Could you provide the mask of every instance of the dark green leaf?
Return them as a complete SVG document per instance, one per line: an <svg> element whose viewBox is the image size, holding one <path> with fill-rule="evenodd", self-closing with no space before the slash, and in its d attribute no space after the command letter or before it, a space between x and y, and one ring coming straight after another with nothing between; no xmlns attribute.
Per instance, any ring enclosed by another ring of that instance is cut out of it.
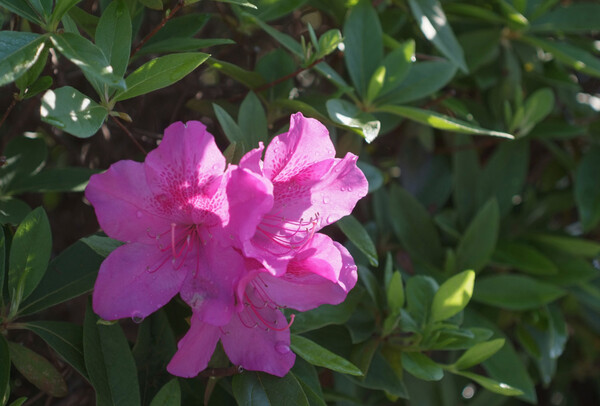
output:
<svg viewBox="0 0 600 406"><path fill-rule="evenodd" d="M425 37L434 44L438 50L464 72L468 72L462 48L456 39L439 1L435 0L408 0L413 15Z"/></svg>
<svg viewBox="0 0 600 406"><path fill-rule="evenodd" d="M434 128L442 130L467 134L484 135L514 139L512 135L504 132L489 130L485 129L473 124L434 112L413 107L390 105L386 105L377 108L377 111L391 113Z"/></svg>
<svg viewBox="0 0 600 406"><path fill-rule="evenodd" d="M431 310L431 321L435 322L445 320L455 315L464 309L472 297L475 278L475 272L469 270L460 273L448 279L442 284L434 295Z"/></svg>
<svg viewBox="0 0 600 406"><path fill-rule="evenodd" d="M329 116L331 120L342 125L356 130L369 143L375 139L379 133L382 124L371 114L358 109L355 104L342 99L331 99L327 101L326 106Z"/></svg>
<svg viewBox="0 0 600 406"><path fill-rule="evenodd" d="M26 19L39 25L42 25L43 18L37 10L31 6L29 2L22 0L0 0L0 5L8 10L25 18Z"/></svg>
<svg viewBox="0 0 600 406"><path fill-rule="evenodd" d="M97 170L75 167L68 167L66 168L56 168L46 169L30 177L20 180L15 186L16 193L29 192L80 192L84 190L89 180L90 176L98 172Z"/></svg>
<svg viewBox="0 0 600 406"><path fill-rule="evenodd" d="M423 261L428 262L439 266L443 263L444 254L438 234L431 216L419 202L403 188L393 185L392 187L389 201L391 218L389 219L396 235L410 255Z"/></svg>
<svg viewBox="0 0 600 406"><path fill-rule="evenodd" d="M31 210L27 204L21 200L15 198L7 197L0 197L0 224L5 224L18 225L27 215Z"/></svg>
<svg viewBox="0 0 600 406"><path fill-rule="evenodd" d="M505 339L501 338L476 344L467 350L453 365L454 368L459 369L467 369L484 361L500 350L505 343Z"/></svg>
<svg viewBox="0 0 600 406"><path fill-rule="evenodd" d="M234 0L234 3L244 5L252 9L248 10L244 10L248 13L253 14L263 21L270 21L281 17L301 8L303 4L307 2L307 0L280 0L273 2L270 0L257 0L247 1L241 0ZM216 0L220 2L224 0ZM232 0L225 0L228 2Z"/></svg>
<svg viewBox="0 0 600 406"><path fill-rule="evenodd" d="M581 256L587 258L594 258L600 254L600 243L594 241L581 238L559 235L536 233L528 236L528 238L537 244L555 250L570 254L576 256Z"/></svg>
<svg viewBox="0 0 600 406"><path fill-rule="evenodd" d="M425 355L419 352L404 352L402 355L402 364L405 370L417 378L427 381L438 381L442 379L444 375L443 369L440 366Z"/></svg>
<svg viewBox="0 0 600 406"><path fill-rule="evenodd" d="M382 29L376 12L372 6L370 1L364 0L360 0L357 5L352 8L344 24L343 30L345 50L344 57L349 74L356 89L360 95L366 96L368 83L373 74L380 64L383 58L383 50Z"/></svg>
<svg viewBox="0 0 600 406"><path fill-rule="evenodd" d="M532 246L526 243L513 241L510 242L506 241L498 244L493 255L493 261L502 265L509 266L524 272L535 275L552 275L558 272L557 266L546 256L541 252Z"/></svg>
<svg viewBox="0 0 600 406"><path fill-rule="evenodd" d="M244 146L244 135L242 131L238 125L232 117L222 108L218 104L213 104L214 111L217 119L227 138L231 143L236 143Z"/></svg>
<svg viewBox="0 0 600 406"><path fill-rule="evenodd" d="M386 358L382 355L381 351L375 351L372 361L364 379L363 380L348 377L356 384L367 388L378 390L383 390L390 395L406 399L408 398L408 392L403 382L392 367Z"/></svg>
<svg viewBox="0 0 600 406"><path fill-rule="evenodd" d="M270 87L263 92L268 96L269 100L281 99L287 101L294 102L298 101L289 99L290 92L294 86L294 79L290 75L296 71L296 64L293 58L288 52L281 48L277 48L261 57L256 63L255 70L263 77L265 81L273 80L273 78L281 79L280 78L288 77L290 78ZM297 108L292 111L300 111Z"/></svg>
<svg viewBox="0 0 600 406"><path fill-rule="evenodd" d="M91 248L99 255L105 258L113 251L120 246L124 244L123 243L108 237L105 237L94 235L82 238L80 241L86 244Z"/></svg>
<svg viewBox="0 0 600 406"><path fill-rule="evenodd" d="M21 136L15 138L8 143L4 152L6 159L6 164L0 167L0 187L3 195L11 194L12 185L22 179L37 173L42 168L47 157L47 148L44 139L40 137Z"/></svg>
<svg viewBox="0 0 600 406"><path fill-rule="evenodd" d="M33 85L39 77L44 69L48 58L49 51L49 47L44 46L44 48L34 64L22 75L14 82L24 96L24 98L28 98L32 96L33 89L27 89L34 86ZM52 79L48 77L44 80L50 80L50 83L52 83ZM39 87L39 83L38 85L35 87Z"/></svg>
<svg viewBox="0 0 600 406"><path fill-rule="evenodd" d="M529 29L532 32L547 32L554 35L556 32L573 33L582 33L588 31L596 31L600 30L600 22L597 17L600 13L600 5L591 3L572 3L564 7L559 7L531 22Z"/></svg>
<svg viewBox="0 0 600 406"><path fill-rule="evenodd" d="M98 23L95 36L96 45L101 49L113 69L114 75L122 78L125 73L129 60L132 32L132 26L129 12L124 0L112 1L108 7L104 10Z"/></svg>
<svg viewBox="0 0 600 406"><path fill-rule="evenodd" d="M129 406L141 405L136 366L127 341L119 324L107 325L97 324L98 319L92 311L91 304L88 304L83 329L83 345L86 368L88 372L90 381L96 392L96 403L100 405Z"/></svg>
<svg viewBox="0 0 600 406"><path fill-rule="evenodd" d="M195 69L209 57L209 54L199 53L182 53L163 56L152 60L146 63L137 69L126 78L126 90L117 92L114 97L114 101L120 101L128 99L154 91L170 85L180 80Z"/></svg>
<svg viewBox="0 0 600 406"><path fill-rule="evenodd" d="M598 186L598 174L600 174L600 147L592 147L584 156L577 168L575 182L575 197L582 224L585 231L591 231L600 221L600 189Z"/></svg>
<svg viewBox="0 0 600 406"><path fill-rule="evenodd" d="M67 386L62 376L50 362L45 358L20 344L9 342L8 345L10 353L10 359L17 370L31 383L44 392L54 397L62 397L68 394Z"/></svg>
<svg viewBox="0 0 600 406"><path fill-rule="evenodd" d="M235 44L235 41L229 39L217 38L209 39L187 38L173 38L148 45L142 48L137 54L138 56L146 54L182 52L188 52L219 45L224 45Z"/></svg>
<svg viewBox="0 0 600 406"><path fill-rule="evenodd" d="M374 244L367 231L356 218L351 215L342 218L336 223L341 230L356 247L367 256L371 265L376 267L379 263L376 249Z"/></svg>
<svg viewBox="0 0 600 406"><path fill-rule="evenodd" d="M348 295L345 301L338 305L321 305L316 309L305 312L297 313L294 322L291 327L292 332L297 333L301 333L317 329L332 324L343 324L348 320L355 310L358 303L362 297L365 291L355 287Z"/></svg>
<svg viewBox="0 0 600 406"><path fill-rule="evenodd" d="M11 245L8 278L8 288L13 302L18 308L19 304L31 294L43 277L47 269L52 247L52 236L47 215L42 207L38 207L25 217L16 231Z"/></svg>
<svg viewBox="0 0 600 406"><path fill-rule="evenodd" d="M247 151L257 147L259 142L267 142L268 136L267 118L263 107L260 101L254 92L249 92L241 104L238 116L238 123L244 134L243 140Z"/></svg>
<svg viewBox="0 0 600 406"><path fill-rule="evenodd" d="M398 311L404 306L405 296L403 284L402 277L399 271L394 271L387 288L387 299L388 307L393 314Z"/></svg>
<svg viewBox="0 0 600 406"><path fill-rule="evenodd" d="M552 275L544 275L543 280L561 286L571 286L587 282L599 276L600 272L594 267L590 261L580 257L567 254L558 250L550 249L546 249L542 251L546 256L554 264L557 269L557 273Z"/></svg>
<svg viewBox="0 0 600 406"><path fill-rule="evenodd" d="M501 274L499 275L485 276L478 279L475 285L473 300L492 306L510 310L525 310L534 309L549 303L566 294L565 291L553 285L547 283L541 282L527 276L507 274Z"/></svg>
<svg viewBox="0 0 600 406"><path fill-rule="evenodd" d="M92 78L110 86L124 87L124 83L121 77L115 74L113 68L100 48L95 45L83 37L77 34L65 32L61 34L51 34L50 38L55 48L83 71Z"/></svg>
<svg viewBox="0 0 600 406"><path fill-rule="evenodd" d="M38 59L43 53L47 37L32 33L11 31L0 31L0 87L14 81L21 76L35 64Z"/></svg>
<svg viewBox="0 0 600 406"><path fill-rule="evenodd" d="M4 335L0 335L0 403L5 404L10 394L10 384L9 386L10 377L11 361L9 351L8 344Z"/></svg>
<svg viewBox="0 0 600 406"><path fill-rule="evenodd" d="M209 58L207 61L207 65L229 76L250 88L253 89L265 84L265 80L258 73L246 70L234 64L223 61L217 60L213 58Z"/></svg>
<svg viewBox="0 0 600 406"><path fill-rule="evenodd" d="M322 347L318 344L304 337L295 334L291 336L291 349L297 354L313 365L323 367L342 373L358 376L362 376L361 370L345 359Z"/></svg>
<svg viewBox="0 0 600 406"><path fill-rule="evenodd" d="M454 190L453 195L454 199L454 203L457 209L460 222L463 226L467 225L477 209L476 203L476 199L473 199L473 192L478 190L478 176L480 169L477 154L472 146L469 136L456 136L455 141L456 151L453 155L452 162L452 166L454 185Z"/></svg>
<svg viewBox="0 0 600 406"><path fill-rule="evenodd" d="M309 402L310 406L327 406L323 398L323 393L316 368L301 358L296 358L296 360L292 372L299 382Z"/></svg>
<svg viewBox="0 0 600 406"><path fill-rule="evenodd" d="M500 223L499 208L495 199L490 199L478 212L469 225L462 237L457 248L456 255L456 268L459 270L472 269L479 272L489 261L491 256L495 249L497 240Z"/></svg>
<svg viewBox="0 0 600 406"><path fill-rule="evenodd" d="M472 30L460 35L458 40L465 53L465 58L468 69L472 72L493 61L498 56L500 47L501 31L498 27L492 29Z"/></svg>
<svg viewBox="0 0 600 406"><path fill-rule="evenodd" d="M264 373L246 372L242 374L234 376L232 384L233 394L238 404L243 406L264 405L274 405L309 406L309 402L299 382L293 374L289 373L282 378L275 377Z"/></svg>
<svg viewBox="0 0 600 406"><path fill-rule="evenodd" d="M21 397L10 403L10 405L8 406L21 406L29 399L26 397Z"/></svg>
<svg viewBox="0 0 600 406"><path fill-rule="evenodd" d="M241 6L250 8L255 9L257 8L256 5L255 5L248 1L244 0L213 0L216 1L233 4Z"/></svg>
<svg viewBox="0 0 600 406"><path fill-rule="evenodd" d="M55 3L54 11L53 9L51 16L51 20L52 24L57 25L58 23L68 11L82 0L58 0Z"/></svg>
<svg viewBox="0 0 600 406"><path fill-rule="evenodd" d="M371 193L377 190L383 186L384 180L382 172L375 166L362 161L358 161L357 165L363 173L367 179L368 183L368 193Z"/></svg>
<svg viewBox="0 0 600 406"><path fill-rule="evenodd" d="M42 76L37 79L34 83L27 87L24 93L24 100L28 99L37 95L45 91L52 86L53 82L52 78L49 76Z"/></svg>
<svg viewBox="0 0 600 406"><path fill-rule="evenodd" d="M54 90L49 90L43 95L40 111L42 120L64 131L81 138L86 138L95 134L98 130L107 116L108 112L106 108L100 105L77 90L69 86L65 86Z"/></svg>
<svg viewBox="0 0 600 406"><path fill-rule="evenodd" d="M384 57L382 64L385 70L385 75L382 87L379 93L379 99L389 93L393 92L405 82L405 79L411 70L414 61L415 45L414 40L409 40L402 43L387 55Z"/></svg>
<svg viewBox="0 0 600 406"><path fill-rule="evenodd" d="M87 379L87 372L85 367L83 351L83 332L82 327L68 322L52 321L32 321L23 324L25 328L35 333L40 337L84 377Z"/></svg>
<svg viewBox="0 0 600 406"><path fill-rule="evenodd" d="M406 286L406 300L407 304L406 309L408 313L412 316L419 327L425 324L429 321L430 311L435 294L439 288L437 282L432 278L420 275L416 275L408 279Z"/></svg>
<svg viewBox="0 0 600 406"><path fill-rule="evenodd" d="M210 14L191 13L179 16L178 16L169 20L154 36L148 40L140 52L147 46L166 41L174 42L173 39L192 38L202 29L210 18ZM175 43L174 46L178 46Z"/></svg>
<svg viewBox="0 0 600 406"><path fill-rule="evenodd" d="M465 377L470 379L476 382L486 389L499 394L506 396L513 396L522 395L523 391L520 390L505 383L496 381L492 379L474 373L463 371L457 373Z"/></svg>
<svg viewBox="0 0 600 406"><path fill-rule="evenodd" d="M157 10L162 10L163 8L163 1L161 0L139 0L140 3L149 8Z"/></svg>
<svg viewBox="0 0 600 406"><path fill-rule="evenodd" d="M149 406L177 406L181 405L181 390L177 379L173 379L165 384L152 400Z"/></svg>

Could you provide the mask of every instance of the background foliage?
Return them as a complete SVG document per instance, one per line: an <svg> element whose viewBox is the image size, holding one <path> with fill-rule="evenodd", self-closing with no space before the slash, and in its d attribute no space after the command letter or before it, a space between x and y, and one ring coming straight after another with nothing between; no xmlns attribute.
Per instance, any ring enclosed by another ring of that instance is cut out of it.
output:
<svg viewBox="0 0 600 406"><path fill-rule="evenodd" d="M293 405L438 405L600 404L599 378L600 284L598 273L600 206L600 120L600 3L593 1L518 0L380 0L224 0L217 2L190 0L0 0L0 86L2 163L0 181L0 404L39 404L160 405L198 404ZM360 155L359 165L368 177L370 195L328 232L346 244L358 262L360 282L344 303L297 314L292 328L292 347L299 359L284 379L232 368L221 350L214 354L210 370L193 379L175 379L164 370L187 326L188 309L177 299L147 319L109 323L97 320L86 300L101 262L119 243L98 233L93 213L80 194L90 176L120 159L142 159L171 121L198 119L206 123L232 163L257 143L284 131L289 115L298 110L328 125L340 156L349 150Z"/></svg>

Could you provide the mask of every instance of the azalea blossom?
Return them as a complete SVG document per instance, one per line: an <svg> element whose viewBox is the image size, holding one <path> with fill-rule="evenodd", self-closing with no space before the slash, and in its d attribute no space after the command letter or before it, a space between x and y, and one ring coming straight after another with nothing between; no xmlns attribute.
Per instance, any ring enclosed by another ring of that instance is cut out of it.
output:
<svg viewBox="0 0 600 406"><path fill-rule="evenodd" d="M262 265L274 275L281 275L286 269L288 261L295 256L296 252L310 241L315 232L351 213L357 202L368 193L368 183L362 171L356 166L357 156L349 152L343 159L335 158L335 149L325 126L315 119L304 117L300 112L291 116L289 131L274 138L267 147L263 162L261 158L264 145L247 153L240 162L240 167L249 169L269 179L273 185L274 204L272 208L262 219L252 239L243 241L243 251L246 256L257 259Z"/></svg>
<svg viewBox="0 0 600 406"><path fill-rule="evenodd" d="M111 253L101 265L93 293L93 310L104 319L111 320L126 317L142 319L164 305L177 293L190 305L200 320L215 325L226 325L235 310L235 293L241 278L246 271L245 260L235 247L254 235L258 224L273 205L272 188L270 181L249 170L230 165L225 171L227 162L203 124L192 121L185 124L178 122L168 127L158 148L149 153L144 163L121 161L114 164L104 173L92 176L86 190L86 197L93 204L100 225L108 236L126 243Z"/></svg>
<svg viewBox="0 0 600 406"><path fill-rule="evenodd" d="M345 248L325 235L315 234L288 262L285 272L279 277L273 276L255 259L246 259L247 273L240 282L237 289L238 305L235 314L225 326L215 326L205 322L194 313L188 333L180 340L177 352L167 367L172 374L185 377L193 377L206 368L219 339L231 362L246 369L262 371L279 376L284 376L294 364L295 356L290 349L290 328L293 318L288 322L280 309L288 307L302 311L310 310L324 304L340 304L357 282L356 267L352 258Z"/></svg>

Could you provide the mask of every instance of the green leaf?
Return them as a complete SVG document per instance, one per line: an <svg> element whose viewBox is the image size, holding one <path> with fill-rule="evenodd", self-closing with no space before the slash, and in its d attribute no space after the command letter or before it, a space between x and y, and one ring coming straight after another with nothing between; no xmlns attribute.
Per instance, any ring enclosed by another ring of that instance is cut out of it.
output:
<svg viewBox="0 0 600 406"><path fill-rule="evenodd" d="M511 139L515 136L504 132L489 130L485 129L473 124L434 112L418 108L405 106L385 105L377 108L377 111L391 113L423 124L437 129L467 134L484 135L507 138Z"/></svg>
<svg viewBox="0 0 600 406"><path fill-rule="evenodd" d="M262 76L258 73L246 70L234 64L223 61L217 60L213 58L209 58L206 63L211 67L229 76L243 84L249 88L253 89L261 86L265 84L265 81Z"/></svg>
<svg viewBox="0 0 600 406"><path fill-rule="evenodd" d="M498 205L495 199L490 199L478 212L467 228L460 240L456 253L456 266L458 270L471 269L479 271L488 263L495 249L500 225L500 218Z"/></svg>
<svg viewBox="0 0 600 406"><path fill-rule="evenodd" d="M16 369L30 382L38 388L49 395L55 397L62 397L68 394L67 386L62 376L50 362L45 358L22 345L10 342L8 344L11 360Z"/></svg>
<svg viewBox="0 0 600 406"><path fill-rule="evenodd" d="M523 36L519 39L535 47L539 47L545 51L550 53L558 60L570 66L576 70L596 77L600 77L600 60L594 55L582 49L568 43L547 40L529 36Z"/></svg>
<svg viewBox="0 0 600 406"><path fill-rule="evenodd" d="M8 197L0 197L0 224L10 224L15 226L22 222L22 221L32 209L23 201L19 199Z"/></svg>
<svg viewBox="0 0 600 406"><path fill-rule="evenodd" d="M313 365L327 368L341 373L359 376L363 375L360 369L350 362L326 349L313 341L301 336L293 334L291 337L291 347L294 352Z"/></svg>
<svg viewBox="0 0 600 406"><path fill-rule="evenodd" d="M356 218L351 215L342 218L336 223L341 230L356 247L367 256L371 265L376 267L379 263L376 248L367 231Z"/></svg>
<svg viewBox="0 0 600 406"><path fill-rule="evenodd" d="M99 172L97 170L77 167L68 167L64 168L55 168L45 169L34 175L20 180L14 186L15 193L30 192L80 192L84 191L91 175Z"/></svg>
<svg viewBox="0 0 600 406"><path fill-rule="evenodd" d="M557 32L570 33L583 33L587 31L596 31L600 30L600 22L597 17L600 13L600 5L591 3L572 3L565 6L559 7L545 14L531 22L529 29L530 32L546 32L552 34Z"/></svg>
<svg viewBox="0 0 600 406"><path fill-rule="evenodd" d="M343 29L345 50L344 51L344 57L349 74L356 89L361 96L366 97L368 84L375 71L380 65L383 58L383 46L382 31L378 16L370 1L364 0L360 0L357 5L352 8L344 24Z"/></svg>
<svg viewBox="0 0 600 406"><path fill-rule="evenodd" d="M218 1L220 2L233 4L241 6L246 7L253 9L257 9L257 6L248 1L244 0L215 0L213 1Z"/></svg>
<svg viewBox="0 0 600 406"><path fill-rule="evenodd" d="M244 140L246 151L256 148L261 141L266 143L268 138L268 125L265 111L260 101L254 92L249 92L240 105L240 109L238 115L238 123L244 134Z"/></svg>
<svg viewBox="0 0 600 406"><path fill-rule="evenodd" d="M88 138L96 133L104 121L108 114L107 109L70 86L66 86L53 90L48 90L44 95L42 99L42 104L40 108L40 114L43 121L71 134L81 138Z"/></svg>
<svg viewBox="0 0 600 406"><path fill-rule="evenodd" d="M411 315L419 327L427 323L431 313L430 311L435 294L439 288L438 284L433 278L421 275L417 275L408 279L406 287L406 300L407 304L406 308L407 312Z"/></svg>
<svg viewBox="0 0 600 406"><path fill-rule="evenodd" d="M358 167L363 173L367 179L368 183L368 193L372 193L382 187L384 183L384 178L382 172L375 166L362 161L358 161L357 164Z"/></svg>
<svg viewBox="0 0 600 406"><path fill-rule="evenodd" d="M600 222L600 189L598 186L598 174L600 174L600 147L593 147L584 155L577 168L575 180L575 198L584 231L592 231Z"/></svg>
<svg viewBox="0 0 600 406"><path fill-rule="evenodd" d="M473 300L484 304L509 310L528 310L537 308L553 301L566 294L564 290L550 284L542 282L527 276L507 274L494 275L481 277L476 282L473 296Z"/></svg>
<svg viewBox="0 0 600 406"><path fill-rule="evenodd" d="M8 406L21 406L29 399L26 397L21 397L10 403L10 405Z"/></svg>
<svg viewBox="0 0 600 406"><path fill-rule="evenodd" d="M44 48L35 62L23 75L16 79L15 83L21 94L25 98L32 97L33 89L27 89L34 85L45 68L49 52L49 48L44 44ZM44 81L52 83L52 79L47 76L43 76L48 79L43 79ZM41 84L38 84L34 87L39 88Z"/></svg>
<svg viewBox="0 0 600 406"><path fill-rule="evenodd" d="M559 235L539 233L535 233L528 235L528 238L537 244L547 247L550 249L570 254L576 256L581 256L587 258L594 258L600 254L600 243L594 241L581 238Z"/></svg>
<svg viewBox="0 0 600 406"><path fill-rule="evenodd" d="M471 372L462 371L456 373L474 381L486 389L499 394L506 396L515 396L522 395L523 391L520 390L505 383L499 382L494 380Z"/></svg>
<svg viewBox="0 0 600 406"><path fill-rule="evenodd" d="M544 275L542 280L561 286L569 286L578 285L590 281L598 276L598 270L592 265L591 261L553 249L546 249L542 251L546 256L555 266L557 270L557 274L548 275Z"/></svg>
<svg viewBox="0 0 600 406"><path fill-rule="evenodd" d="M279 405L302 406L309 406L308 400L300 384L293 373L289 373L282 378L277 377L263 373L247 372L239 375L234 375L232 383L232 388L234 397L238 404L247 406L258 405Z"/></svg>
<svg viewBox="0 0 600 406"><path fill-rule="evenodd" d="M52 11L51 18L51 24L56 26L66 13L78 3L82 0L57 0L55 4L54 10Z"/></svg>
<svg viewBox="0 0 600 406"><path fill-rule="evenodd" d="M385 391L389 395L406 399L408 399L408 392L403 382L388 361L379 350L374 353L371 363L364 379L362 380L352 377L348 377L351 381L360 386L372 389Z"/></svg>
<svg viewBox="0 0 600 406"><path fill-rule="evenodd" d="M149 8L156 10L162 10L163 8L163 4L162 0L139 0L140 3Z"/></svg>
<svg viewBox="0 0 600 406"><path fill-rule="evenodd" d="M294 87L293 73L297 70L295 60L288 52L281 48L277 48L261 57L257 62L255 66L255 71L259 73L266 82L275 78L282 78L287 77L290 78L266 89L263 94L267 95L268 100L275 100L279 99L291 102L300 102L289 98L290 93ZM291 111L297 111L300 109L294 109Z"/></svg>
<svg viewBox="0 0 600 406"><path fill-rule="evenodd" d="M473 192L478 190L478 180L480 169L478 156L474 148L469 136L462 135L454 137L454 142L455 150L452 159L452 168L454 187L453 195L455 207L457 208L459 220L462 225L466 227L477 208L477 200L472 198Z"/></svg>
<svg viewBox="0 0 600 406"><path fill-rule="evenodd" d="M323 393L316 368L301 358L297 358L292 369L292 372L299 382L309 402L310 406L327 406L323 398Z"/></svg>
<svg viewBox="0 0 600 406"><path fill-rule="evenodd" d="M413 257L425 262L440 266L443 262L444 257L444 253L438 233L431 217L424 207L410 194L405 190L393 184L391 191L389 201L391 218L389 219L396 235L408 253Z"/></svg>
<svg viewBox="0 0 600 406"><path fill-rule="evenodd" d="M51 34L50 38L55 48L62 54L81 69L85 73L95 80L110 86L124 87L124 83L121 77L115 74L113 68L108 61L100 48L89 41L80 35L72 33L66 32L61 34Z"/></svg>
<svg viewBox="0 0 600 406"><path fill-rule="evenodd" d="M375 71L370 79L365 100L366 103L370 103L378 96L381 91L383 87L386 75L386 67L381 64Z"/></svg>
<svg viewBox="0 0 600 406"><path fill-rule="evenodd" d="M0 5L10 11L36 24L42 26L44 18L40 14L35 8L33 8L29 2L22 0L0 0Z"/></svg>
<svg viewBox="0 0 600 406"><path fill-rule="evenodd" d="M83 239L79 240L87 245L92 249L99 255L105 258L113 251L120 246L124 244L117 240L107 237L92 235L92 236L81 238Z"/></svg>
<svg viewBox="0 0 600 406"><path fill-rule="evenodd" d="M113 69L114 75L122 78L126 71L129 60L132 32L132 25L129 13L128 8L123 0L112 1L109 5L103 12L97 26L95 36L96 45L101 49Z"/></svg>
<svg viewBox="0 0 600 406"><path fill-rule="evenodd" d="M434 295L431 310L431 321L435 322L445 320L455 315L464 309L472 297L475 278L475 272L468 270L455 275L447 280L442 284Z"/></svg>
<svg viewBox="0 0 600 406"><path fill-rule="evenodd" d="M316 56L316 60L324 57L335 51L343 40L341 32L337 29L330 29L324 33L320 36L318 42L319 48L319 52Z"/></svg>
<svg viewBox="0 0 600 406"><path fill-rule="evenodd" d="M33 321L24 323L23 327L33 332L39 336L63 358L68 363L87 379L87 372L85 367L83 351L83 332L82 327L68 322L52 321Z"/></svg>
<svg viewBox="0 0 600 406"><path fill-rule="evenodd" d="M469 71L473 72L481 67L494 61L498 57L500 48L500 41L502 32L500 28L490 28L492 29L472 30L468 31L460 35L458 40L465 53L465 59Z"/></svg>
<svg viewBox="0 0 600 406"><path fill-rule="evenodd" d="M404 369L417 378L427 381L438 381L442 379L444 375L443 369L440 366L425 355L419 352L404 352L402 355L402 365Z"/></svg>
<svg viewBox="0 0 600 406"><path fill-rule="evenodd" d="M405 89L407 84L405 80L413 65L415 57L415 40L408 40L402 43L388 54L384 58L381 66L385 69L385 74L381 90L378 93L379 98L395 91L403 84ZM443 76L441 70L437 75ZM416 70L412 73L416 75ZM395 97L399 97L398 93Z"/></svg>
<svg viewBox="0 0 600 406"><path fill-rule="evenodd" d="M439 1L435 0L408 0L413 15L425 37L445 56L464 72L467 73L468 69L464 57L463 51L460 45L456 39Z"/></svg>
<svg viewBox="0 0 600 406"><path fill-rule="evenodd" d="M368 143L372 142L378 135L382 124L371 114L361 110L354 104L345 100L339 99L329 99L326 104L327 111L331 120L342 125L356 130L357 133L364 137Z"/></svg>
<svg viewBox="0 0 600 406"><path fill-rule="evenodd" d="M91 304L88 304L85 317L83 331L83 345L86 368L91 382L96 392L96 403L100 405L108 404L116 406L135 406L141 404L136 366L127 341L119 324L105 325L97 324L98 318L93 314Z"/></svg>
<svg viewBox="0 0 600 406"><path fill-rule="evenodd" d="M496 339L476 344L465 352L452 366L453 367L460 370L469 368L486 360L500 350L505 345L505 339L501 338Z"/></svg>
<svg viewBox="0 0 600 406"><path fill-rule="evenodd" d="M515 114L513 121L510 127L511 131L518 130L519 136L523 136L529 133L537 123L543 120L547 115L551 113L554 107L554 92L549 88L543 88L534 92L526 101L521 114Z"/></svg>
<svg viewBox="0 0 600 406"><path fill-rule="evenodd" d="M391 312L396 312L404 306L404 302L405 298L403 285L402 276L399 271L394 271L394 272L388 286L387 291L387 299L388 307Z"/></svg>
<svg viewBox="0 0 600 406"><path fill-rule="evenodd" d="M50 76L41 76L37 80L27 87L24 93L23 98L25 100L34 97L50 88L54 82Z"/></svg>
<svg viewBox="0 0 600 406"><path fill-rule="evenodd" d="M238 125L232 117L222 108L218 104L213 104L214 109L216 117L228 140L233 143L244 145L244 135L242 131Z"/></svg>
<svg viewBox="0 0 600 406"><path fill-rule="evenodd" d="M497 263L517 269L523 272L535 275L552 275L558 273L557 265L541 252L529 244L521 242L511 241L499 242L493 255L493 261Z"/></svg>
<svg viewBox="0 0 600 406"><path fill-rule="evenodd" d="M4 297L5 278L6 272L7 246L4 228L0 226L0 303L4 304L3 295ZM1 395L3 388L2 383L0 381L0 404L2 399ZM0 205L0 211L2 208Z"/></svg>
<svg viewBox="0 0 600 406"><path fill-rule="evenodd" d="M230 39L218 38L205 39L193 38L172 38L170 39L144 46L136 55L138 56L148 54L182 52L188 52L219 45L224 45L235 44L235 41Z"/></svg>
<svg viewBox="0 0 600 406"><path fill-rule="evenodd" d="M89 291L93 288L99 267L104 258L96 253L83 242L78 241L52 260L44 277L36 289L23 304L19 311L20 316L34 313L78 296Z"/></svg>
<svg viewBox="0 0 600 406"><path fill-rule="evenodd" d="M152 60L146 63L137 69L126 78L126 90L117 92L114 97L114 101L120 101L128 99L160 89L170 85L178 81L194 70L208 58L209 54L199 53L182 53L163 56Z"/></svg>
<svg viewBox="0 0 600 406"><path fill-rule="evenodd" d="M17 310L21 302L29 296L39 283L47 269L52 247L52 237L48 218L43 208L39 207L27 215L16 230L11 246L8 277L8 284L9 292Z"/></svg>
<svg viewBox="0 0 600 406"><path fill-rule="evenodd" d="M149 406L177 406L181 405L181 391L179 383L176 378L165 384L152 400Z"/></svg>
<svg viewBox="0 0 600 406"><path fill-rule="evenodd" d="M348 295L345 301L337 305L322 305L315 309L309 311L297 313L294 322L291 327L292 333L301 333L317 329L332 324L345 324L354 312L364 293L359 287L355 287Z"/></svg>
<svg viewBox="0 0 600 406"><path fill-rule="evenodd" d="M47 36L43 36L33 33L9 31L0 31L0 87L14 81L18 78L26 73L36 62L43 53Z"/></svg>
<svg viewBox="0 0 600 406"><path fill-rule="evenodd" d="M0 335L0 403L5 405L10 393L10 376L11 362L8 344L4 335Z"/></svg>

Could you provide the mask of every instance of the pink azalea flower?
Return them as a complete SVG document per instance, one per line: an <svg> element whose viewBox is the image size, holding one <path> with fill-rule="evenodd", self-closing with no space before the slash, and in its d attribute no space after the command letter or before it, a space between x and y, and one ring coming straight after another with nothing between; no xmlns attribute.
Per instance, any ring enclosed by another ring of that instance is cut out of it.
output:
<svg viewBox="0 0 600 406"><path fill-rule="evenodd" d="M306 244L310 241L315 232L351 213L358 200L365 196L368 190L368 184L363 172L356 166L357 156L349 152L343 159L335 158L335 150L326 128L317 120L304 117L300 112L291 116L289 131L274 138L266 149L264 161L261 161L263 146L248 152L241 160L240 167L249 169L268 178L273 183L274 204L270 212L263 217L252 239L243 241L243 250L245 255L256 259L274 275L281 275L286 269L287 262Z"/></svg>
<svg viewBox="0 0 600 406"><path fill-rule="evenodd" d="M263 215L271 209L273 202L271 182L255 173L232 165L225 171L226 163L212 136L201 123L192 121L185 124L179 122L169 126L159 147L148 154L144 163L121 161L114 164L105 173L92 176L86 191L86 197L93 204L100 225L107 235L127 243L111 253L100 267L93 294L93 310L105 319L112 320L125 317L144 318L165 304L177 293L191 306L200 321L217 325L226 325L236 309L235 294L239 281L246 271L245 259L234 247L253 236Z"/></svg>
<svg viewBox="0 0 600 406"><path fill-rule="evenodd" d="M324 304L340 304L357 281L356 267L352 258L344 247L322 234L315 234L288 262L285 273L278 277L272 275L254 259L246 259L248 272L238 285L237 294L239 303L236 312L227 325L217 326L204 322L194 313L189 331L179 342L177 352L167 367L171 374L186 377L193 377L206 368L217 343L220 339L223 347L231 362L248 370L257 370L283 377L294 364L295 355L290 349L290 326L293 320L288 322L280 309L288 307L303 311L312 309Z"/></svg>

